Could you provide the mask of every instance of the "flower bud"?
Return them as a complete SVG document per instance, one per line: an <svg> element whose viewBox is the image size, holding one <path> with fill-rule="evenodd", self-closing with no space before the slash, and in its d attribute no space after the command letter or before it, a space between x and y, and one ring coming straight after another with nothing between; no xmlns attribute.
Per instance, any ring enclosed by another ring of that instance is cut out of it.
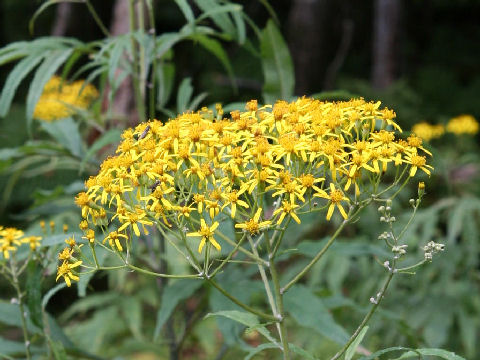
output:
<svg viewBox="0 0 480 360"><path fill-rule="evenodd" d="M420 199L424 194L425 192L425 183L423 182L419 182L418 185L418 195Z"/></svg>

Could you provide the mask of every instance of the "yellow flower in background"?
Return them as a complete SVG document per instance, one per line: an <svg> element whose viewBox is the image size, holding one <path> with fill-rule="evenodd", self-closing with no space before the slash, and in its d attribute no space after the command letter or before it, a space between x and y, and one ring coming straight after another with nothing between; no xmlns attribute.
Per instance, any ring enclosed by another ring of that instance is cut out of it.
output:
<svg viewBox="0 0 480 360"><path fill-rule="evenodd" d="M91 104L99 95L98 90L91 84L85 84L83 80L76 81L72 83L63 82L60 76L53 76L44 87L42 94L34 110L33 118L49 122L69 117L75 114L79 109L83 110L88 108Z"/></svg>
<svg viewBox="0 0 480 360"><path fill-rule="evenodd" d="M411 130L412 133L426 141L429 141L440 137L445 133L445 129L443 125L439 124L433 125L426 122L421 122L414 125Z"/></svg>
<svg viewBox="0 0 480 360"><path fill-rule="evenodd" d="M449 120L446 127L447 132L453 133L457 135L465 134L474 135L478 133L479 129L479 124L475 118L471 115L466 114L460 115Z"/></svg>

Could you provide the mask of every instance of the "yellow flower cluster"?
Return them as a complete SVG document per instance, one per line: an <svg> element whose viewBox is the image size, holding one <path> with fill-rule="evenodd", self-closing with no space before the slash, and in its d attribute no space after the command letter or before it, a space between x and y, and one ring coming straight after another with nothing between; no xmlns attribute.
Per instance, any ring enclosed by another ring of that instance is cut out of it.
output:
<svg viewBox="0 0 480 360"><path fill-rule="evenodd" d="M84 84L83 80L76 81L70 84L62 81L61 77L53 76L47 83L44 88L41 96L34 110L33 117L42 120L49 122L71 116L79 109L87 109L90 105L99 95L98 90L91 84Z"/></svg>
<svg viewBox="0 0 480 360"><path fill-rule="evenodd" d="M479 124L476 120L472 115L460 115L449 120L446 127L447 131L453 133L457 135L465 134L474 135L478 133L479 129Z"/></svg>
<svg viewBox="0 0 480 360"><path fill-rule="evenodd" d="M35 251L40 245L40 240L43 238L39 236L24 236L24 232L18 229L11 227L3 228L5 227L0 226L0 256L3 256L4 259L9 259L11 254L15 253L20 245L23 243L29 244L31 251Z"/></svg>
<svg viewBox="0 0 480 360"><path fill-rule="evenodd" d="M421 138L426 141L429 141L433 139L439 138L445 133L445 129L443 125L441 124L437 124L433 125L426 122L421 122L414 125L411 130L415 135Z"/></svg>
<svg viewBox="0 0 480 360"><path fill-rule="evenodd" d="M62 252L58 254L58 258L61 262L57 269L57 273L56 282L59 278L63 277L68 287L72 286L71 285L71 280L79 281L79 278L77 274L74 269L82 264L82 261L75 258L74 253L79 250L82 245L77 245L74 236L65 240L67 247L64 248Z"/></svg>
<svg viewBox="0 0 480 360"><path fill-rule="evenodd" d="M220 106L216 106L216 112L205 109L195 113L185 113L165 123L155 120L124 131L116 156L104 160L98 175L86 180L86 191L77 195L76 202L82 210L83 222L79 225L92 245L96 242L93 226L110 227L103 241L119 252L128 247L133 235L148 234L148 227L157 226L161 232L172 230L177 237L200 237L198 251L210 245L219 250L221 246L214 237L220 222L227 217L233 219L236 228L252 235L281 224L288 218L300 223L299 214L311 211L326 211L326 219L330 220L336 208L345 219L351 204L363 195L371 196L384 173L390 168L397 168L398 179L405 174L405 179L414 176L419 168L430 176L431 166L427 164L427 155L431 155L422 145L422 139L413 135L405 139L396 138L395 130L402 131L394 120L395 114L392 110L380 108L380 102L367 102L362 99L355 99L345 102L323 102L307 98L301 98L294 102L279 101L273 105L258 107L256 99L248 102L244 112L234 111L226 119Z"/></svg>

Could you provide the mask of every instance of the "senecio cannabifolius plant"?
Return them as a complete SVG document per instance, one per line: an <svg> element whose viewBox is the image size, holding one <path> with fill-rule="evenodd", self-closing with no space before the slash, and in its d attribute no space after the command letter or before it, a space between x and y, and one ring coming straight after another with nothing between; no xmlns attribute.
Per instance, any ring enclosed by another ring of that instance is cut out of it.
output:
<svg viewBox="0 0 480 360"><path fill-rule="evenodd" d="M396 137L402 131L396 122L394 111L380 107L380 102L367 102L362 99L338 102L324 102L308 98L301 98L293 102L278 101L273 105L259 107L256 100L248 101L245 112L234 111L226 118L220 105L213 111L205 108L196 113L185 113L164 123L157 120L139 124L136 128L125 130L115 155L102 162L99 174L85 181L86 191L79 193L75 201L81 209L83 220L79 225L89 246L81 248L73 238L67 239L67 246L59 256L57 280L63 277L68 286L82 273L104 269L128 268L158 277L191 278L207 281L242 308L266 320L275 322L279 335L278 347L285 358L289 358L289 345L287 340L282 296L319 260L344 227L359 216L362 209L374 200L380 202L381 220L390 225L389 230L380 236L393 251L393 261L384 263L390 275L379 296L371 299L373 313L394 273L404 270L396 267L396 261L407 252L392 228L391 201L419 171L430 175L432 167L426 162L431 153L422 146L422 139L416 136ZM343 220L327 244L310 263L286 284L281 285L276 267L276 257L287 229L292 220L300 225L303 213L319 212L318 221L330 221L336 212ZM226 266L234 255L245 256L259 268L271 308L268 314L241 302L218 285L215 275ZM135 266L133 244L143 234L148 236L152 228L183 256L191 269L190 274L162 274ZM107 268L100 265L95 254L99 245L118 256L121 265ZM218 230L223 221L233 221L237 234L236 238L230 238ZM424 190L421 184L418 199L412 199L411 204L415 213ZM420 264L431 259L431 254L437 250L432 244ZM95 263L90 263L82 253L89 247ZM219 253L225 242L234 248L227 254ZM357 331L337 356L358 336Z"/></svg>

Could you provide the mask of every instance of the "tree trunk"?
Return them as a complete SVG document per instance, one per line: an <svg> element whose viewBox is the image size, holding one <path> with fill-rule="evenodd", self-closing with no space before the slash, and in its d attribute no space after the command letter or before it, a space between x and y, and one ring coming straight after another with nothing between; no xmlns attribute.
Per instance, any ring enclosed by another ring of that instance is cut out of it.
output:
<svg viewBox="0 0 480 360"><path fill-rule="evenodd" d="M318 91L321 86L325 65L324 61L326 25L329 5L329 0L294 0L289 14L288 25L288 42L295 68L296 84L295 92L302 95L310 93L312 91Z"/></svg>
<svg viewBox="0 0 480 360"><path fill-rule="evenodd" d="M375 0L374 9L373 59L372 76L372 83L375 88L380 89L384 89L391 85L396 78L397 62L399 51L399 27L401 12L401 0Z"/></svg>
<svg viewBox="0 0 480 360"><path fill-rule="evenodd" d="M52 27L51 34L53 36L65 36L67 33L68 27L70 23L72 11L72 3L61 3L57 6L56 10L56 14L54 23Z"/></svg>
<svg viewBox="0 0 480 360"><path fill-rule="evenodd" d="M132 77L128 76L124 80L119 86L113 98L113 104L105 104L111 106L114 119L113 118L114 123L119 122L126 123L133 126L138 123L138 116L135 110L135 106ZM116 36L128 33L130 30L129 7L129 0L116 0L113 9L113 16L110 28L110 32L112 36ZM110 86L106 93L111 92ZM128 121L118 121L126 119Z"/></svg>

